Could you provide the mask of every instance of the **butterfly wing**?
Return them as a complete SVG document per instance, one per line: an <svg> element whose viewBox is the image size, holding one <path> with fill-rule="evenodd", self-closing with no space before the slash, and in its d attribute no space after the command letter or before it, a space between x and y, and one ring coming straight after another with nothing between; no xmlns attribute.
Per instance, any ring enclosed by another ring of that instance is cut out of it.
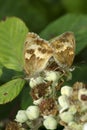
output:
<svg viewBox="0 0 87 130"><path fill-rule="evenodd" d="M51 45L54 50L54 52L53 56L56 62L60 67L65 68L69 68L72 64L74 59L75 53L75 38L72 32L66 32L64 33L58 37L53 38L50 42L51 42Z"/></svg>
<svg viewBox="0 0 87 130"><path fill-rule="evenodd" d="M50 47L48 43L50 42L44 40L40 38L37 34L29 32L26 39L24 47L24 53L25 69L26 73L30 76L28 77L31 77L35 75L40 72L45 68L48 61L52 55L53 53L53 49L52 51L51 45Z"/></svg>

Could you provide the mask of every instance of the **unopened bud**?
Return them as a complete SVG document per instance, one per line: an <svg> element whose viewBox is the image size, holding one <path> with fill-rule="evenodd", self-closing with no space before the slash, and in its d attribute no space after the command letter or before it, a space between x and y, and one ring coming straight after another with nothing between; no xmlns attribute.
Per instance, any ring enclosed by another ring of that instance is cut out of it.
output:
<svg viewBox="0 0 87 130"><path fill-rule="evenodd" d="M47 129L53 130L57 128L57 122L53 117L49 116L44 120L43 124L46 128Z"/></svg>
<svg viewBox="0 0 87 130"><path fill-rule="evenodd" d="M38 118L40 113L39 108L38 106L29 106L26 111L26 112L28 119L33 120Z"/></svg>
<svg viewBox="0 0 87 130"><path fill-rule="evenodd" d="M71 123L69 122L73 121L74 117L72 113L68 112L64 112L59 115L62 121L64 121L66 123Z"/></svg>
<svg viewBox="0 0 87 130"><path fill-rule="evenodd" d="M36 78L31 78L29 84L31 88L33 88L37 85L43 82L43 78L42 77L38 77Z"/></svg>
<svg viewBox="0 0 87 130"><path fill-rule="evenodd" d="M27 115L26 114L25 110L19 110L16 116L16 119L14 119L18 122L23 123L27 121L28 119Z"/></svg>
<svg viewBox="0 0 87 130"><path fill-rule="evenodd" d="M63 95L58 98L59 105L63 108L69 108L70 104L67 96Z"/></svg>
<svg viewBox="0 0 87 130"><path fill-rule="evenodd" d="M68 96L68 97L72 95L73 91L73 89L69 86L63 86L61 89L61 94L64 95Z"/></svg>
<svg viewBox="0 0 87 130"><path fill-rule="evenodd" d="M46 71L46 76L45 80L49 81L53 81L54 82L58 81L58 80L60 77L60 72L50 71Z"/></svg>

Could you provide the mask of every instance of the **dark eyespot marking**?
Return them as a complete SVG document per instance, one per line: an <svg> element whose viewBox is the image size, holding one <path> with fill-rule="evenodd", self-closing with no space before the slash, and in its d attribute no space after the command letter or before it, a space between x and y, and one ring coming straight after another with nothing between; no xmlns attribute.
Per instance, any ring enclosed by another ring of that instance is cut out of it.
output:
<svg viewBox="0 0 87 130"><path fill-rule="evenodd" d="M26 50L27 53L32 54L34 53L34 49L33 49Z"/></svg>
<svg viewBox="0 0 87 130"><path fill-rule="evenodd" d="M43 54L46 53L46 49L43 49L39 47L38 50L39 51L43 53Z"/></svg>

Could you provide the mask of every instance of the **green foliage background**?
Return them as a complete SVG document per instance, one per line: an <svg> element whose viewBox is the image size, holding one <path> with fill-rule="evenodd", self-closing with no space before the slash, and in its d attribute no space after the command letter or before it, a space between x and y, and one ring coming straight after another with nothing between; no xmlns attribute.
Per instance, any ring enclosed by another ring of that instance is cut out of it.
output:
<svg viewBox="0 0 87 130"><path fill-rule="evenodd" d="M75 59L73 65L75 66L75 70L72 73L72 80L67 83L68 84L72 85L74 82L79 81L86 83L87 83L87 11L86 7L87 1L85 0L79 0L75 1L69 0L41 0L37 1L31 0L10 0L6 1L0 0L0 86L0 120L4 119L9 118L13 119L18 109L26 109L28 105L32 103L32 101L31 97L29 97L29 89L28 85L23 78L24 74L23 69L24 65L23 56L23 50L25 37L28 31L33 31L37 33L43 38L47 39L48 40L55 36L57 36L67 31L73 31L75 35L76 41L76 52ZM29 99L30 100L25 100L29 98Z"/></svg>
<svg viewBox="0 0 87 130"><path fill-rule="evenodd" d="M47 26L45 25L47 25L54 20L63 15L67 13L73 13L82 14L86 14L87 12L86 6L84 5L87 5L87 1L85 0L77 0L73 2L72 0L41 0L37 1L33 0L8 0L6 1L0 0L0 19L4 19L9 16L16 16L22 19L27 25L31 31L39 32Z"/></svg>

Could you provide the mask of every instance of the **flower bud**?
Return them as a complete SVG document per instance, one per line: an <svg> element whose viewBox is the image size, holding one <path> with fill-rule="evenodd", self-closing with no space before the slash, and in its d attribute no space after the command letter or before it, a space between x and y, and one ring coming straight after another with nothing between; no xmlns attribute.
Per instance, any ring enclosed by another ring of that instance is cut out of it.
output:
<svg viewBox="0 0 87 130"><path fill-rule="evenodd" d="M63 108L69 108L70 104L67 96L63 95L58 98L59 105Z"/></svg>
<svg viewBox="0 0 87 130"><path fill-rule="evenodd" d="M50 71L46 71L46 75L45 80L50 81L56 82L60 77L60 72Z"/></svg>
<svg viewBox="0 0 87 130"><path fill-rule="evenodd" d="M53 117L49 116L44 120L43 124L46 128L47 129L53 130L57 128L57 122Z"/></svg>
<svg viewBox="0 0 87 130"><path fill-rule="evenodd" d="M62 112L64 113L60 113L60 115L59 115L62 121L64 121L66 123L71 123L69 122L73 121L74 117L72 113L68 112Z"/></svg>
<svg viewBox="0 0 87 130"><path fill-rule="evenodd" d="M33 120L38 118L40 113L39 108L38 106L29 106L26 111L26 112L28 119Z"/></svg>
<svg viewBox="0 0 87 130"><path fill-rule="evenodd" d="M63 86L61 89L61 94L64 95L68 96L68 97L72 95L73 91L73 89L71 87L67 86Z"/></svg>
<svg viewBox="0 0 87 130"><path fill-rule="evenodd" d="M28 119L27 115L26 114L25 110L19 110L16 116L16 119L14 119L18 122L23 123L27 121Z"/></svg>
<svg viewBox="0 0 87 130"><path fill-rule="evenodd" d="M42 77L38 77L36 78L31 78L29 84L31 88L32 88L39 84L43 82L43 78Z"/></svg>

